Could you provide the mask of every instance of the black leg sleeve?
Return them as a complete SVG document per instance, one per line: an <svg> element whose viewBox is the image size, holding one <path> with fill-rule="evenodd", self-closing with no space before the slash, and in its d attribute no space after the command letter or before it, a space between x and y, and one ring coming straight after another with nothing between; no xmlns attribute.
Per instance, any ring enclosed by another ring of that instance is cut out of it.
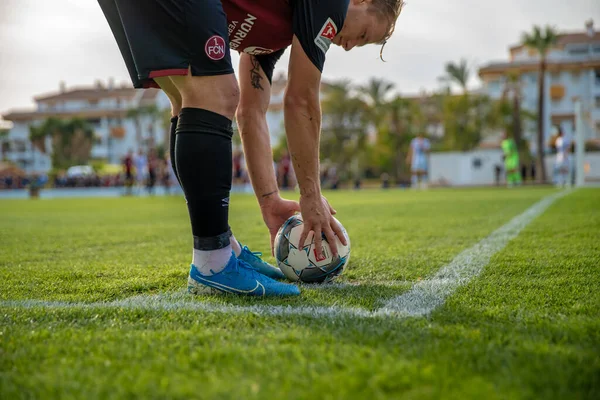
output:
<svg viewBox="0 0 600 400"><path fill-rule="evenodd" d="M212 250L227 247L230 243L230 235L228 223L229 198L232 180L232 132L231 121L222 115L202 109L184 108L181 112L177 126L174 153L179 180L184 191L188 207L194 239L194 248L201 250Z"/></svg>

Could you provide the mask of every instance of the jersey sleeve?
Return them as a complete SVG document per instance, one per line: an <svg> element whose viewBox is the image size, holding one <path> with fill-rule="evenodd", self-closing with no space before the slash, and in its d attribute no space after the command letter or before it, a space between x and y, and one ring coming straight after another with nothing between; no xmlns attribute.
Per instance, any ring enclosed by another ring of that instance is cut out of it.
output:
<svg viewBox="0 0 600 400"><path fill-rule="evenodd" d="M350 0L296 0L293 6L293 32L298 38L305 53L316 67L322 72L325 60L325 55L329 48L333 39L342 28Z"/></svg>

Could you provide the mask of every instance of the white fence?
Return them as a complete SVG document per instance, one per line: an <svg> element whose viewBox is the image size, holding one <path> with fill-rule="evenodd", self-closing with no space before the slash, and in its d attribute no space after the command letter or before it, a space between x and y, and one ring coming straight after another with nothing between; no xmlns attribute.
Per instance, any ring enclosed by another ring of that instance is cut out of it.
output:
<svg viewBox="0 0 600 400"><path fill-rule="evenodd" d="M484 185L492 185L496 183L496 166L500 167L500 182L505 183L502 151L498 149L490 150L477 150L469 152L449 152L431 153L429 175L430 183L435 184L455 186ZM586 181L600 181L600 152L584 154L584 171ZM551 181L555 155L547 155L546 160L546 168L549 180Z"/></svg>

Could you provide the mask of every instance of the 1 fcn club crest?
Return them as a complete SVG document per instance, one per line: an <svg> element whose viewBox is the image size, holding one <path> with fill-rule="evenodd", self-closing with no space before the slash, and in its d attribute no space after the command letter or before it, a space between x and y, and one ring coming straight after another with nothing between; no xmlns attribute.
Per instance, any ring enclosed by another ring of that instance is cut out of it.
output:
<svg viewBox="0 0 600 400"><path fill-rule="evenodd" d="M217 61L223 59L225 55L226 47L226 43L222 36L214 35L208 39L205 45L205 52L208 57L212 60Z"/></svg>

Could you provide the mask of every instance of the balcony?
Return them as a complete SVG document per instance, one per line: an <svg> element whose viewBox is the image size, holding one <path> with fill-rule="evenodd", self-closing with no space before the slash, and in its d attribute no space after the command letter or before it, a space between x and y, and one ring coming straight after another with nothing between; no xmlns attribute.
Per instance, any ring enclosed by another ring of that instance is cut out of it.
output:
<svg viewBox="0 0 600 400"><path fill-rule="evenodd" d="M550 88L550 96L553 101L560 101L565 95L565 87L562 85L552 85Z"/></svg>

